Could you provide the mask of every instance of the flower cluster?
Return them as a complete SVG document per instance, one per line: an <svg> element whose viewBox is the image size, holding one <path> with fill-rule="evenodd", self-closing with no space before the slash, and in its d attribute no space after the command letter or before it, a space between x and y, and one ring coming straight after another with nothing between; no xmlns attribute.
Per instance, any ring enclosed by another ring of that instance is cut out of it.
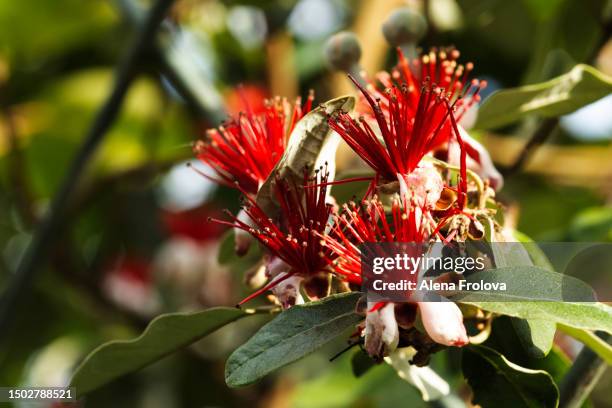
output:
<svg viewBox="0 0 612 408"><path fill-rule="evenodd" d="M210 140L197 145L198 156L215 170L221 183L238 187L245 197L245 206L238 216L230 215L230 221L214 220L249 235L265 248L264 262L265 282L241 304L269 290L280 305L285 308L304 302L304 294L310 299L318 299L331 293L358 289L362 282L360 243L422 243L459 241L482 238L479 218L486 215L485 201L494 195L493 187L501 185L501 180L482 147L469 137L461 122L478 99L485 82L467 78L474 65L458 63L459 52L451 48L432 51L411 62L399 51L399 62L392 72L378 73L376 82L366 79L367 86L351 77L361 93L362 103L357 116L349 112L335 111L327 116L327 123L374 172L368 191L363 199L338 206L329 194L330 187L338 182L329 179L326 167L305 170L302 183L284 179L272 171L286 147L288 133L302 116L311 109L311 97L304 108L297 102L291 114L279 98L268 104L265 112L258 116L248 112L218 129L209 132ZM462 346L469 343L461 312L455 303L407 299L405 304L382 302L368 304L364 311L366 316L359 329L365 350L376 360L391 356L398 347L412 346L420 353L428 353L441 346ZM281 210L271 215L258 205L257 192L264 181L273 177L273 196ZM418 315L427 335L420 334L414 323Z"/></svg>

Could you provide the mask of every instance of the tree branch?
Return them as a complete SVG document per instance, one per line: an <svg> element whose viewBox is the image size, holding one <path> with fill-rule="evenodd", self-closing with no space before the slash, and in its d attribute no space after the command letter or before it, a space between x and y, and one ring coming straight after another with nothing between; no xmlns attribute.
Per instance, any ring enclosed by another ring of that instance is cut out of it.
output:
<svg viewBox="0 0 612 408"><path fill-rule="evenodd" d="M40 268L49 249L63 227L62 220L65 210L82 174L97 148L119 112L128 89L134 78L136 71L136 66L140 58L150 45L159 26L174 0L157 0L150 10L146 19L140 28L134 41L116 71L114 87L112 92L98 113L78 152L53 200L49 210L40 224L8 285L0 304L0 337L0 341L7 336L7 330L15 314L15 310L22 295L29 287L36 273Z"/></svg>
<svg viewBox="0 0 612 408"><path fill-rule="evenodd" d="M597 356L598 355L585 345L578 355L570 369L564 377L559 386L560 390L560 397L559 408L578 408L582 406L584 402L607 368L607 363ZM610 335L597 333L598 336L610 343Z"/></svg>
<svg viewBox="0 0 612 408"><path fill-rule="evenodd" d="M508 177L520 171L528 160L537 149L539 147L546 142L558 125L559 121L559 118L549 118L542 121L536 129L530 139L523 148L515 161L511 166L505 169L500 169L504 177Z"/></svg>

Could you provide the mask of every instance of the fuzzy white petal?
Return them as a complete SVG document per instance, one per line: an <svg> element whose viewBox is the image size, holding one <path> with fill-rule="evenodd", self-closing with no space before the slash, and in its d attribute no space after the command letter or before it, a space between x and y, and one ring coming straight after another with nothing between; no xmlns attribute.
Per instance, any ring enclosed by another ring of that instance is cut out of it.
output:
<svg viewBox="0 0 612 408"><path fill-rule="evenodd" d="M423 325L427 333L435 342L449 346L461 346L466 345L469 341L463 322L463 317L461 311L455 303L444 301L438 302L419 302L418 307L420 312Z"/></svg>

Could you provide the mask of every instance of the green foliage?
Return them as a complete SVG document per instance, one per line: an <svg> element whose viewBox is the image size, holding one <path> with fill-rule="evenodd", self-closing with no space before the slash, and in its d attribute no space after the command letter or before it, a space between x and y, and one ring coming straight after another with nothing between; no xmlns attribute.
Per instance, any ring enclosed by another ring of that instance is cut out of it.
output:
<svg viewBox="0 0 612 408"><path fill-rule="evenodd" d="M607 364L612 365L612 346L598 336L594 333L590 331L559 324L559 326L562 331L580 341L600 356Z"/></svg>
<svg viewBox="0 0 612 408"><path fill-rule="evenodd" d="M42 53L51 54L62 52L93 43L107 35L116 19L112 9L106 2L97 0L84 2L77 0L59 0L54 3L54 7L48 8L48 4L43 0L23 0L18 2L6 1L0 3L0 49L10 51L15 62L39 62Z"/></svg>
<svg viewBox="0 0 612 408"><path fill-rule="evenodd" d="M297 408L338 408L351 407L384 408L396 406L400 407L405 406L417 408L423 408L429 406L422 399L417 390L402 380L388 364L379 364L374 366L358 378L353 375L351 368L352 358L347 353L331 363L327 363L323 372L317 370L317 375L312 378L306 378L297 385L290 401L290 406Z"/></svg>
<svg viewBox="0 0 612 408"><path fill-rule="evenodd" d="M468 346L463 351L462 366L463 372L473 392L473 402L485 408L494 407L508 408L531 407L535 408L548 407L554 408L558 406L559 391L550 374L543 370L536 370L525 368L513 363L500 353L486 346Z"/></svg>
<svg viewBox="0 0 612 408"><path fill-rule="evenodd" d="M309 354L346 331L349 327L353 327L363 318L355 312L356 303L361 294L356 292L330 296L321 301L295 306L283 312L270 322L261 328L253 337L235 351L229 358L226 364L225 376L227 384L232 387L244 386L254 382L275 370L299 359Z"/></svg>
<svg viewBox="0 0 612 408"><path fill-rule="evenodd" d="M499 316L492 322L492 332L490 336L486 341L484 345L493 349L504 355L508 360L523 367L531 369L543 370L549 373L557 383L561 380L570 365L569 359L562 354L556 347L551 348L546 356L537 355L533 350L527 348L522 344L519 332L515 323L516 319L506 316Z"/></svg>
<svg viewBox="0 0 612 408"><path fill-rule="evenodd" d="M612 307L596 302L591 288L583 282L574 278L534 266L521 266L519 267L510 267L475 273L466 279L471 282L507 282L507 288L506 292L482 293L460 293L454 296L454 300L474 305L495 313L527 319L545 320L564 324L573 327L590 330L601 330L612 333ZM560 302L560 299L581 300Z"/></svg>
<svg viewBox="0 0 612 408"><path fill-rule="evenodd" d="M234 308L219 307L198 312L182 313L173 313L159 316L151 322L145 331L136 339L124 341L113 341L102 345L90 353L77 369L71 381L71 386L76 388L78 395L84 395L124 375L142 368L185 346L189 345L229 323L254 313Z"/></svg>
<svg viewBox="0 0 612 408"><path fill-rule="evenodd" d="M579 213L570 224L568 234L570 239L577 241L595 242L604 241L612 241L612 207L592 207L584 210Z"/></svg>
<svg viewBox="0 0 612 408"><path fill-rule="evenodd" d="M528 319L540 319L552 321L565 324L572 327L590 330L600 330L612 333L612 307L601 303L587 303L557 302L548 301L536 302L521 301L493 302L484 301L486 302L464 302L480 307L485 310L500 314Z"/></svg>
<svg viewBox="0 0 612 408"><path fill-rule="evenodd" d="M541 358L547 355L552 348L557 324L553 321L542 319L529 319L511 318L513 328L516 332L518 339L528 355L537 358Z"/></svg>
<svg viewBox="0 0 612 408"><path fill-rule="evenodd" d="M577 302L595 302L595 296L592 288L579 279L534 266L510 266L477 272L465 278L467 282L506 283L506 291L479 292L461 291L453 298L462 301L542 301L556 301L567 300Z"/></svg>
<svg viewBox="0 0 612 408"><path fill-rule="evenodd" d="M588 104L608 95L612 92L612 79L590 66L579 63L569 72L546 82L496 92L487 99L480 108L476 127L482 129L488 129L500 127L516 121L530 114L537 114L544 117L555 117L570 113Z"/></svg>

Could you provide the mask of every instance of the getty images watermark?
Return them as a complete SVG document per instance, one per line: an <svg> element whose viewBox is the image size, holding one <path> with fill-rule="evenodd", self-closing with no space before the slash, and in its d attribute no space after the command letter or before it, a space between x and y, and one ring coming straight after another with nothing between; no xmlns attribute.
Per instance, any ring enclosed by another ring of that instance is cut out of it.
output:
<svg viewBox="0 0 612 408"><path fill-rule="evenodd" d="M457 301L560 301L579 302L606 301L611 299L612 285L593 277L612 276L612 245L596 243L541 243L531 242L527 243L509 242L491 243L483 242L449 243L436 242L432 243L374 243L361 245L363 288L369 301L443 301L449 299ZM587 282L597 289L596 294Z"/></svg>

